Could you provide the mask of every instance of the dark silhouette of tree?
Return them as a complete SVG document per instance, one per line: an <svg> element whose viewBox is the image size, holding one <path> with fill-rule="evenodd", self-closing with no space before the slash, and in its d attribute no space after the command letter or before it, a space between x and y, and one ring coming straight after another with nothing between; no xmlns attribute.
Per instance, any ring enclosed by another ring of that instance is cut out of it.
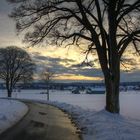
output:
<svg viewBox="0 0 140 140"><path fill-rule="evenodd" d="M33 73L33 69L34 71L35 66L32 61L28 53L22 49L14 46L10 46L5 48L0 48L0 78L5 81L7 91L8 95L9 98L10 96L11 98L13 89L17 83L18 82L22 82L31 81L32 79Z"/></svg>
<svg viewBox="0 0 140 140"><path fill-rule="evenodd" d="M47 67L43 72L42 71L41 78L45 83L47 87L47 99L49 102L49 95L50 85L52 82L54 76L54 72L53 72L49 69Z"/></svg>
<svg viewBox="0 0 140 140"><path fill-rule="evenodd" d="M138 44L140 41L140 0L31 0L7 0L13 3L17 4L17 8L15 8L11 14L11 17L15 19L17 24L18 33L26 29L27 33L25 36L25 41L31 43L31 45L35 45L42 42L46 41L46 36L50 42L54 43L54 42L58 45L76 45L83 48L83 43L87 46L85 50L86 58L88 58L88 55L96 51L98 56L99 62L105 78L106 92L106 110L107 110L113 113L119 113L120 108L119 105L119 94L120 72L120 63L122 59L122 56L128 46L133 46L137 53L140 54L140 52L138 48Z"/></svg>

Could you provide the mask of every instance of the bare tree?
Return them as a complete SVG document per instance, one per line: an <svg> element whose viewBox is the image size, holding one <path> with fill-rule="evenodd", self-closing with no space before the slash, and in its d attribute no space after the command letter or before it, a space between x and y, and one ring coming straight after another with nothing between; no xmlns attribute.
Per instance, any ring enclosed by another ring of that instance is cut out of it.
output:
<svg viewBox="0 0 140 140"><path fill-rule="evenodd" d="M10 46L5 48L0 48L0 78L5 81L6 85L7 93L8 93L8 97L11 97L13 89L17 83L18 82L24 82L32 80L33 72L34 68L35 68L33 63L30 57L27 52L22 49L19 48L14 46Z"/></svg>
<svg viewBox="0 0 140 140"><path fill-rule="evenodd" d="M128 46L133 46L135 51L139 54L138 44L140 41L140 0L31 0L7 0L13 3L18 5L11 14L11 17L15 19L17 24L17 28L18 32L28 29L27 33L25 36L25 41L30 43L33 45L44 42L48 36L50 42L54 42L58 45L76 45L82 48L84 44L80 44L84 42L86 46L85 50L86 58L88 58L88 55L96 51L99 61L102 70L104 75L106 88L106 110L107 110L113 113L119 113L120 108L119 105L119 94L120 72L120 63L122 59L123 53L127 50Z"/></svg>
<svg viewBox="0 0 140 140"><path fill-rule="evenodd" d="M54 76L54 72L53 72L49 69L47 67L41 75L42 80L46 83L47 89L47 99L49 102L49 95L50 85L52 82Z"/></svg>

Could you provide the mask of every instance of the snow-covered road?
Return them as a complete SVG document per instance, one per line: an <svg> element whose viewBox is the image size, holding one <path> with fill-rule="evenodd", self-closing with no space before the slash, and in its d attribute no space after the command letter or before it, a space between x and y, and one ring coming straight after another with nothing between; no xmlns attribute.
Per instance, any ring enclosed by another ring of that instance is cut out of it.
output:
<svg viewBox="0 0 140 140"><path fill-rule="evenodd" d="M37 103L35 102L26 102L29 108L29 111L27 115L18 123L11 129L0 135L0 140L80 140L79 136L81 136L75 132L77 132L77 128L72 124L70 118L69 120L69 116L57 108L49 105Z"/></svg>

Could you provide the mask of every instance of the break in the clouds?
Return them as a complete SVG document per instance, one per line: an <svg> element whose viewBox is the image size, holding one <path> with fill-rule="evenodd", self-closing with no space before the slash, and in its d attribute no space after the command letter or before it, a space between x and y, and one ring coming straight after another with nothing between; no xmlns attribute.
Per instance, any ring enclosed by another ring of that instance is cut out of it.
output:
<svg viewBox="0 0 140 140"><path fill-rule="evenodd" d="M37 64L37 72L38 74L42 72L44 70L42 69L48 68L55 73L57 79L58 81L58 77L61 80L68 80L77 81L85 79L85 81L97 80L102 79L102 76L101 71L96 69L96 70L91 69L90 67L88 68L83 67L82 65L78 67L78 64L74 66L75 65L71 65L76 62L75 60L66 58L55 58L47 56L41 56L41 54L37 53L33 53L32 55L33 59Z"/></svg>
<svg viewBox="0 0 140 140"><path fill-rule="evenodd" d="M81 75L81 80L85 79L85 81L102 81L103 77L101 70L102 69L96 68L87 67L86 65L79 64L79 63L71 65L71 64L77 62L72 59L65 58L65 59L55 57L55 58L48 56L43 56L39 53L33 53L32 55L34 60L37 62L38 67L37 72L38 70L38 73L42 72L45 67L50 68L59 78L60 76L60 80L66 80L68 79L73 81L77 81L78 80L74 79L74 75L80 82L80 79L78 79L78 75L80 77ZM130 72L125 71L121 71L121 80L122 82L133 81L139 81L140 77L139 72L140 71L136 69L136 70ZM73 79L69 78L72 77Z"/></svg>

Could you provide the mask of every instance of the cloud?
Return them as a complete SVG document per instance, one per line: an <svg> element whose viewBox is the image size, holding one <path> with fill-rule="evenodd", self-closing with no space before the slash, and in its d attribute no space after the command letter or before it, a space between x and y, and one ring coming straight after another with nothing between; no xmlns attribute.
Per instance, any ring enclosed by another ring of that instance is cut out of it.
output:
<svg viewBox="0 0 140 140"><path fill-rule="evenodd" d="M44 56L39 53L32 53L33 60L37 63L37 65L42 67L43 70L45 67L49 67L50 69L58 74L64 72L68 71L68 68L64 66L65 65L61 63L64 62L62 63L76 62L73 60L69 59L55 58L48 56Z"/></svg>
<svg viewBox="0 0 140 140"><path fill-rule="evenodd" d="M35 55L34 58L42 61L46 61L57 62L61 62L59 61L67 63L72 62L76 62L74 60L70 59L69 59L55 58L47 56L41 56L40 54L36 55L35 53L36 57Z"/></svg>
<svg viewBox="0 0 140 140"><path fill-rule="evenodd" d="M121 81L125 82L129 82L140 81L140 70L138 69L135 70L127 72L121 72Z"/></svg>
<svg viewBox="0 0 140 140"><path fill-rule="evenodd" d="M56 74L61 77L62 77L62 75L67 77L68 80L71 76L72 75L78 78L78 76L82 78L83 80L83 76L84 77L88 79L90 79L94 77L96 78L97 77L102 77L101 70L99 69L91 69L90 67L88 68L77 67L75 67L79 65L77 63L74 68L74 65L68 65L70 66L66 65L70 63L75 63L75 61L71 59L54 58L49 56L44 56L39 53L32 53L32 56L35 62L37 62L38 72L38 73L42 72L45 67L47 67Z"/></svg>
<svg viewBox="0 0 140 140"><path fill-rule="evenodd" d="M98 79L99 78L103 78L103 74L101 70L102 69L93 68L85 66L87 65L76 64L75 65L75 61L71 59L58 58L56 57L44 56L37 52L38 53L33 53L32 56L35 61L36 63L37 61L38 69L38 73L40 73L45 67L49 67L54 73L61 77L64 76L68 79L75 75L76 76L78 80L78 76L85 77L93 78L93 77ZM122 82L131 81L140 81L140 72L138 68L137 70L135 70L128 72L121 71L121 80ZM68 66L69 62L71 65ZM83 77L82 80L84 79ZM73 62L74 64L72 64Z"/></svg>
<svg viewBox="0 0 140 140"><path fill-rule="evenodd" d="M0 3L0 13L3 14L7 14L11 11L12 7L10 6L6 0L1 0Z"/></svg>

